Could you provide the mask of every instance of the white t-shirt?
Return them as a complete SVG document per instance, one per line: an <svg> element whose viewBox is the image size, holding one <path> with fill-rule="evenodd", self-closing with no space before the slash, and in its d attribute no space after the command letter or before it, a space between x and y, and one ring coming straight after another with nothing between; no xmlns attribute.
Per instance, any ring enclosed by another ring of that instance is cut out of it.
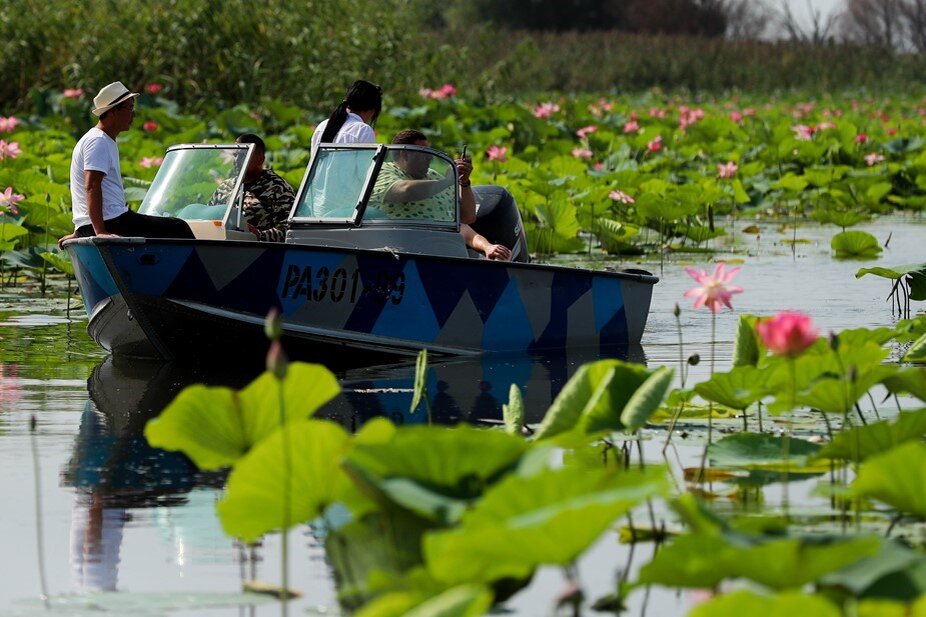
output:
<svg viewBox="0 0 926 617"><path fill-rule="evenodd" d="M364 122L360 116L348 111L348 117L334 138L333 143L376 143L375 134L372 128ZM327 118L319 124L313 134L311 142L311 147L313 152L317 149L328 122Z"/></svg>
<svg viewBox="0 0 926 617"><path fill-rule="evenodd" d="M102 181L103 219L110 220L128 211L121 172L118 148L115 140L97 127L93 127L77 143L73 150L70 172L70 183L74 226L80 227L91 223L88 210L84 172L90 170L105 173Z"/></svg>

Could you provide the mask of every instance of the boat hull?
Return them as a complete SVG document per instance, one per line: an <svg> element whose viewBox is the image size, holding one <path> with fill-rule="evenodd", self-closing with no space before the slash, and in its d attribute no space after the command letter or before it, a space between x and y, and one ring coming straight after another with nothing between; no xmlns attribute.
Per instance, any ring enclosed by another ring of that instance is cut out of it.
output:
<svg viewBox="0 0 926 617"><path fill-rule="evenodd" d="M156 356L178 361L208 356L253 355L268 348L262 325L267 312L276 307L283 315L284 344L291 356L331 363L377 363L416 354L422 347L437 355L473 355L485 352L539 352L568 348L604 349L640 342L656 277L645 273L611 273L553 266L315 246L248 242L90 238L67 243L91 319L90 336L115 354Z"/></svg>

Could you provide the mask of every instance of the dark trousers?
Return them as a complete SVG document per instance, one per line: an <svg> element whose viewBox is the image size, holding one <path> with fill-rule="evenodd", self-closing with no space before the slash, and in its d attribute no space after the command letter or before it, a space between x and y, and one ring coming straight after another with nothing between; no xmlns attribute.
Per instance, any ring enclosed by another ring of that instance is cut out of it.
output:
<svg viewBox="0 0 926 617"><path fill-rule="evenodd" d="M119 216L105 221L107 232L128 237L163 238L194 239L194 235L185 221L177 218L144 215L130 210ZM78 237L89 237L95 234L91 223L77 228L76 233Z"/></svg>

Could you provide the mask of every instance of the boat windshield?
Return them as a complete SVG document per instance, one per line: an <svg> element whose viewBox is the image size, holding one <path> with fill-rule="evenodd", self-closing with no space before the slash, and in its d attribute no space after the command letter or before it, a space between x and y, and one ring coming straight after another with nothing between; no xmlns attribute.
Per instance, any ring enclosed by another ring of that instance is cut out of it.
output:
<svg viewBox="0 0 926 617"><path fill-rule="evenodd" d="M252 144L196 145L171 146L139 209L140 214L175 217L187 220L225 220L227 213L234 204L234 198L238 193L252 148Z"/></svg>
<svg viewBox="0 0 926 617"><path fill-rule="evenodd" d="M458 204L456 170L452 160L444 153L427 147L408 145L331 145L320 146L313 159L297 200L292 218L330 223L358 223L361 217L364 223L381 221L396 222L419 221L448 224L456 224Z"/></svg>

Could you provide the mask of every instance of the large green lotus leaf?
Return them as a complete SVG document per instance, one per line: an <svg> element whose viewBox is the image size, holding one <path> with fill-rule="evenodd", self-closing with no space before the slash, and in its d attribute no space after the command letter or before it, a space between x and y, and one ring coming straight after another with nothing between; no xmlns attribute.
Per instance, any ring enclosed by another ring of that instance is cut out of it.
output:
<svg viewBox="0 0 926 617"><path fill-rule="evenodd" d="M753 315L741 315L738 324L734 345L734 351L732 365L736 367L745 366L756 366L760 358L766 355L766 349L756 331L756 325L760 318Z"/></svg>
<svg viewBox="0 0 926 617"><path fill-rule="evenodd" d="M914 264L888 267L880 266L869 268L860 268L855 275L857 279L867 274L871 274L893 280L899 279L905 275L915 272L926 272L926 263Z"/></svg>
<svg viewBox="0 0 926 617"><path fill-rule="evenodd" d="M746 615L753 615L765 617L841 617L842 613L838 607L823 596L807 594L795 591L772 595L765 595L746 590L737 590L730 593L721 595L711 601L697 606L689 613L689 617L742 617Z"/></svg>
<svg viewBox="0 0 926 617"><path fill-rule="evenodd" d="M328 421L305 420L292 422L260 442L236 463L228 479L225 496L216 506L225 532L232 536L251 542L268 532L284 528L285 497L289 495L288 526L298 525L314 519L333 501L347 480L340 467L343 457L349 446L348 435L340 425Z"/></svg>
<svg viewBox="0 0 926 617"><path fill-rule="evenodd" d="M900 444L919 439L926 434L926 408L915 411L902 413L892 421L881 421L841 431L831 442L827 444L817 453L816 457L860 462L870 457L883 453Z"/></svg>
<svg viewBox="0 0 926 617"><path fill-rule="evenodd" d="M535 213L544 228L550 230L556 235L566 238L574 238L580 230L580 226L577 219L577 211L575 206L570 203L562 201L547 201L538 205Z"/></svg>
<svg viewBox="0 0 926 617"><path fill-rule="evenodd" d="M280 427L280 382L269 372L260 376L238 393L228 388L196 385L184 389L158 417L148 422L144 433L151 445L164 449L184 451L200 469L215 469L233 464L259 441ZM308 417L337 394L340 388L333 374L323 366L296 362L289 365L287 375L282 384L286 421Z"/></svg>
<svg viewBox="0 0 926 617"><path fill-rule="evenodd" d="M395 432L391 441L379 443L357 443L345 460L345 466L351 473L356 472L374 485L390 478L400 478L413 481L424 487L451 497L467 499L477 497L497 476L515 465L529 447L522 438L499 431L494 431L463 425L448 427L422 425L405 427Z"/></svg>
<svg viewBox="0 0 926 617"><path fill-rule="evenodd" d="M804 177L795 175L791 173L788 173L777 182L777 187L788 191L799 192L803 191L809 184L808 180Z"/></svg>
<svg viewBox="0 0 926 617"><path fill-rule="evenodd" d="M853 492L858 495L879 500L902 512L912 514L921 518L926 518L926 445L917 441L900 445L882 454L869 458L861 469L852 485Z"/></svg>
<svg viewBox="0 0 926 617"><path fill-rule="evenodd" d="M881 253L882 249L876 238L868 232L857 230L849 230L835 235L831 241L831 247L834 251L837 258L862 258L875 257Z"/></svg>
<svg viewBox="0 0 926 617"><path fill-rule="evenodd" d="M738 433L724 437L708 446L708 456L712 464L723 467L751 469L780 470L786 469L795 473L820 471L816 469L809 469L805 466L808 459L817 454L821 447L817 444L796 438L778 437L766 434L744 433ZM788 440L786 456L784 443Z"/></svg>
<svg viewBox="0 0 926 617"><path fill-rule="evenodd" d="M641 569L639 582L645 584L658 584L674 587L713 587L727 579L745 578L774 590L797 588L816 581L826 574L838 570L878 551L881 543L878 537L789 538L779 539L745 546L740 540L733 541L723 536L687 535L678 538L660 551L652 561Z"/></svg>
<svg viewBox="0 0 926 617"><path fill-rule="evenodd" d="M907 351L903 359L904 361L909 362L923 363L926 362L926 334L925 334L916 339Z"/></svg>
<svg viewBox="0 0 926 617"><path fill-rule="evenodd" d="M493 595L487 587L474 585L463 585L446 590L434 597L423 599L422 594L412 591L399 591L385 594L372 601L355 613L355 617L480 617L488 612L493 602Z"/></svg>
<svg viewBox="0 0 926 617"><path fill-rule="evenodd" d="M660 367L650 374L644 382L630 396L620 413L620 427L629 432L633 432L644 426L657 410L665 397L674 376L674 370L667 367Z"/></svg>
<svg viewBox="0 0 926 617"><path fill-rule="evenodd" d="M838 378L822 378L815 382L807 391L798 393L796 400L798 404L802 404L824 412L835 413L846 413L852 410L856 402L874 386L895 374L897 370L897 366L890 366L878 365L858 372L857 377L854 381Z"/></svg>
<svg viewBox="0 0 926 617"><path fill-rule="evenodd" d="M568 467L555 470L547 470L529 477L511 475L495 485L475 507L464 515L461 527L452 530L431 532L425 536L424 551L427 568L434 578L447 583L486 582L507 578L524 578L541 564L566 564L571 562L604 532L616 519L646 498L664 493L667 487L665 470L661 468L615 473L608 470L591 470L581 467Z"/></svg>
<svg viewBox="0 0 926 617"><path fill-rule="evenodd" d="M743 365L735 367L727 373L715 373L709 380L697 384L694 389L697 394L706 400L739 410L744 410L750 405L760 400L767 394L766 384L772 372L747 365Z"/></svg>
<svg viewBox="0 0 926 617"><path fill-rule="evenodd" d="M632 396L650 377L650 373L645 367L617 360L602 360L582 366L565 385L552 404L535 434L535 440L541 440L572 431L587 435L608 431L622 430L621 414ZM655 408L649 411L650 416Z"/></svg>
<svg viewBox="0 0 926 617"><path fill-rule="evenodd" d="M883 380L884 386L892 393L896 394L905 393L909 393L922 401L926 401L926 368L920 367L903 367L898 370Z"/></svg>
<svg viewBox="0 0 926 617"><path fill-rule="evenodd" d="M821 585L845 590L857 597L864 597L873 591L875 596L903 600L911 600L926 592L926 587L920 587L916 585L904 584L913 582L908 574L915 574L912 570L926 567L926 557L896 541L884 541L877 554L862 559L844 568L826 575L820 581Z"/></svg>
<svg viewBox="0 0 926 617"><path fill-rule="evenodd" d="M39 254L42 259L48 262L51 266L60 271L72 276L74 275L73 266L70 261L66 256L66 254L54 252L41 252Z"/></svg>

